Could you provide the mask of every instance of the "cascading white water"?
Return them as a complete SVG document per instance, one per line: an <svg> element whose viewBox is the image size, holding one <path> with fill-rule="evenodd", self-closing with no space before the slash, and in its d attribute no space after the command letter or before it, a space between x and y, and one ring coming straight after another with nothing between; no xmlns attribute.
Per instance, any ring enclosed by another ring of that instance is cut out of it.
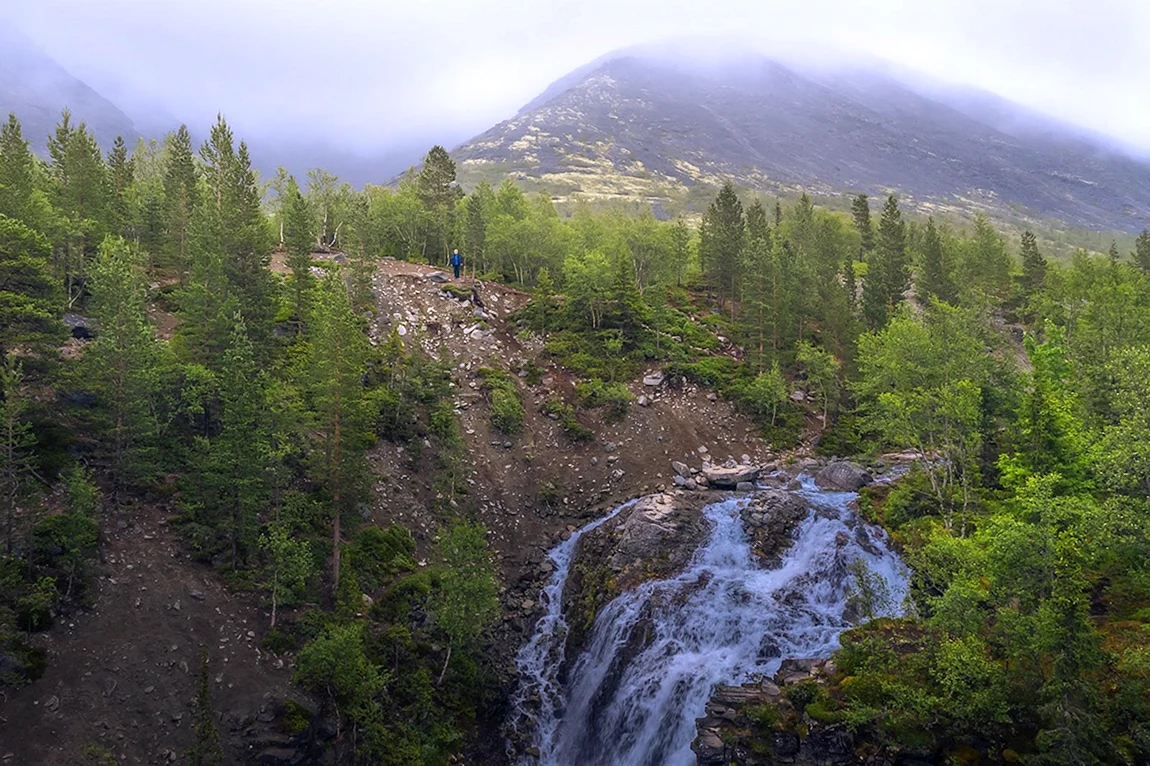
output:
<svg viewBox="0 0 1150 766"><path fill-rule="evenodd" d="M850 627L847 607L855 591L856 561L885 582L887 612L898 612L907 591L906 567L886 545L882 531L862 524L848 506L855 493L822 492L806 479L799 491L815 508L795 531L795 540L775 570L760 569L754 558L738 512L741 500L723 500L704 509L713 530L688 567L676 577L646 583L612 601L597 615L585 648L570 669L566 686L557 682L567 634L560 599L578 538L627 507L581 529L550 554L556 570L544 592L548 610L517 658L521 684L514 700L513 728L529 730L543 766L687 766L696 762L689 746L695 735L695 722L716 685L741 683L754 676L773 676L783 659L827 656L837 648L839 633Z"/></svg>

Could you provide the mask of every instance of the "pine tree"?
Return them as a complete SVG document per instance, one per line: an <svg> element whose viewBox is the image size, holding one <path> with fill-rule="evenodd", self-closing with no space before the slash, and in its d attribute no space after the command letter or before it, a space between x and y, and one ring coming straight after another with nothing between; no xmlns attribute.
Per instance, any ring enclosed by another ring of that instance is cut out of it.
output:
<svg viewBox="0 0 1150 766"><path fill-rule="evenodd" d="M271 240L267 219L261 207L261 192L257 183L246 143L241 141L230 173L231 193L234 209L229 211L228 220L235 233L230 248L227 252L226 273L238 301L249 335L256 347L257 357L267 358L275 310L274 294L275 284L273 276L267 267L270 262Z"/></svg>
<svg viewBox="0 0 1150 766"><path fill-rule="evenodd" d="M29 352L44 352L53 348L62 338L64 328L59 319L62 308L62 298L58 284L51 270L49 245L46 239L20 222L0 213L0 363L4 362L12 348L19 346Z"/></svg>
<svg viewBox="0 0 1150 766"><path fill-rule="evenodd" d="M106 422L101 434L107 443L114 498L117 489L147 480L154 470L153 457L158 429L151 401L158 349L149 326L145 308L146 284L141 257L120 238L107 237L91 273L91 309L101 331L86 350L83 359L85 378L96 391Z"/></svg>
<svg viewBox="0 0 1150 766"><path fill-rule="evenodd" d="M1112 240L1111 244L1108 250L1108 257L1111 263L1114 264L1119 260L1120 256L1116 241Z"/></svg>
<svg viewBox="0 0 1150 766"><path fill-rule="evenodd" d="M860 260L864 260L874 247L874 233L871 220L868 196L864 194L859 194L852 201L851 209L854 225L861 237Z"/></svg>
<svg viewBox="0 0 1150 766"><path fill-rule="evenodd" d="M189 268L188 250L193 216L199 202L198 171L192 150L190 133L184 124L176 132L168 136L166 143L166 162L163 181L164 197L164 227L167 233L165 265L176 270L181 284L185 282Z"/></svg>
<svg viewBox="0 0 1150 766"><path fill-rule="evenodd" d="M285 191L285 199L283 205L283 220L284 242L287 252L286 262L292 273L291 291L293 300L293 314L297 323L297 331L302 331L303 323L308 315L311 294L314 280L311 273L311 254L313 241L312 218L294 177L289 177Z"/></svg>
<svg viewBox="0 0 1150 766"><path fill-rule="evenodd" d="M953 268L943 244L941 236L931 216L928 221L922 237L923 270L917 286L922 301L932 297L954 305L957 301L958 292L953 273Z"/></svg>
<svg viewBox="0 0 1150 766"><path fill-rule="evenodd" d="M1038 249L1036 237L1031 231L1027 230L1022 233L1020 251L1023 272L1022 279L1024 289L1027 294L1032 294L1041 290L1044 285L1047 267L1047 262Z"/></svg>
<svg viewBox="0 0 1150 766"><path fill-rule="evenodd" d="M1134 252L1132 254L1132 258L1134 262L1141 271L1146 274L1150 274L1150 229L1144 229L1139 235L1136 240Z"/></svg>
<svg viewBox="0 0 1150 766"><path fill-rule="evenodd" d="M36 441L26 417L28 400L23 389L23 365L12 356L0 361L0 517L3 521L5 552L10 555L13 548L15 521L18 511L18 502L32 469L32 458L31 451Z"/></svg>
<svg viewBox="0 0 1150 766"><path fill-rule="evenodd" d="M367 436L367 426L362 379L368 354L367 341L352 310L347 292L338 274L333 271L322 281L318 290L310 324L311 331L310 386L318 418L317 428L323 447L315 452L317 481L330 494L333 514L332 529L332 595L338 592L339 583L342 515L355 503L363 470L361 448Z"/></svg>

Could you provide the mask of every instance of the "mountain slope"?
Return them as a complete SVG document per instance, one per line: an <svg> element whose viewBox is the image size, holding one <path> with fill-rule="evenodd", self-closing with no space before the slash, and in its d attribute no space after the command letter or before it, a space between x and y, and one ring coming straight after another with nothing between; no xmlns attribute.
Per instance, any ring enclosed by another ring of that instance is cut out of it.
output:
<svg viewBox="0 0 1150 766"><path fill-rule="evenodd" d="M896 191L922 209L992 210L1048 217L1086 228L1136 230L1150 223L1150 166L1103 149L1017 107L1015 116L1002 113L1012 105L996 102L996 109L956 108L879 72L801 72L762 57L741 55L718 65L624 53L602 59L561 79L517 115L455 150L464 182L509 171L559 192L578 192L591 196L674 197L700 182L714 184L729 176L745 186L770 191L805 189L819 193ZM1026 129L1008 132L1002 127L1014 117Z"/></svg>
<svg viewBox="0 0 1150 766"><path fill-rule="evenodd" d="M35 150L42 151L64 108L69 108L77 122L84 121L102 146L109 147L117 135L122 135L131 143L137 133L132 121L124 112L83 82L73 76L10 24L0 23L0 117L13 111L21 121L23 134Z"/></svg>

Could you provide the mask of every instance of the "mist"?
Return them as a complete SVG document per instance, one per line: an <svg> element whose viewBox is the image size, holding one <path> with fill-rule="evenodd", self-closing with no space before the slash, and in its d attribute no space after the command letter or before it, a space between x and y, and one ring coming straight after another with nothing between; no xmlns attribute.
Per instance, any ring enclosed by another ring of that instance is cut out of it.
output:
<svg viewBox="0 0 1150 766"><path fill-rule="evenodd" d="M4 14L51 57L125 111L141 132L154 137L183 122L201 134L220 112L251 146L257 165L324 163L345 177L381 181L413 162L433 143L454 146L508 118L562 75L613 50L639 45L662 56L714 61L717 52L758 51L804 67L894 68L971 105L979 88L1132 153L1150 157L1150 114L1139 98L1150 76L1150 5L1136 0L1103 0L1054 4L1038 0L951 0L913 5L894 0L864 2L731 0L718 10L703 2L641 0L620 4L606 0L542 3L521 0L400 2L273 0L7 0Z"/></svg>

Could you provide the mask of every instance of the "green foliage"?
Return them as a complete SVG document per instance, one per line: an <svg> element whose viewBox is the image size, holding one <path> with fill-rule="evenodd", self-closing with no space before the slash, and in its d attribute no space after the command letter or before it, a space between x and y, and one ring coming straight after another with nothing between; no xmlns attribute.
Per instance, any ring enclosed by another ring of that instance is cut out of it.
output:
<svg viewBox="0 0 1150 766"><path fill-rule="evenodd" d="M216 723L216 715L213 705L210 684L210 666L206 648L201 646L201 659L197 691L194 708L194 721L195 743L188 753L189 761L194 766L217 766L224 763L225 754Z"/></svg>
<svg viewBox="0 0 1150 766"><path fill-rule="evenodd" d="M552 416L560 422L566 435L576 442L587 442L593 438L594 432L579 422L575 415L574 408L557 396L552 396L545 400L540 410L544 415Z"/></svg>
<svg viewBox="0 0 1150 766"><path fill-rule="evenodd" d="M491 409L491 420L496 429L505 434L516 434L522 429L525 415L523 404L515 380L504 371L492 368L481 368L476 372L483 379L483 388L489 397Z"/></svg>
<svg viewBox="0 0 1150 766"><path fill-rule="evenodd" d="M445 567L439 599L434 608L436 622L451 640L453 646L468 647L499 614L498 587L489 558L486 541L486 530L478 524L459 522L447 530L440 545L440 551Z"/></svg>
<svg viewBox="0 0 1150 766"><path fill-rule="evenodd" d="M598 379L592 379L577 383L575 389L580 405L586 408L603 408L605 420L609 422L618 422L625 418L635 397L623 383L607 383Z"/></svg>

